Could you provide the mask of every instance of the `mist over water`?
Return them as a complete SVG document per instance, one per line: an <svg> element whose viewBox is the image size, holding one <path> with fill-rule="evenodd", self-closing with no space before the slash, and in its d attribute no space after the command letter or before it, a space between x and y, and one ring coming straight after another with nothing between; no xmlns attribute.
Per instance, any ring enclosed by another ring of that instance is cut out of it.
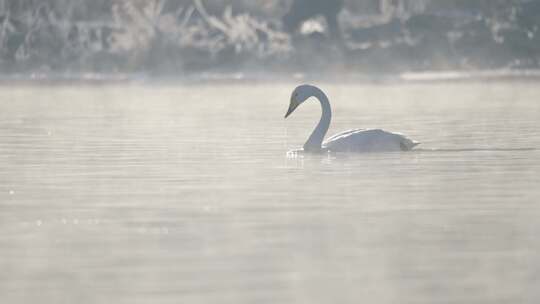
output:
<svg viewBox="0 0 540 304"><path fill-rule="evenodd" d="M0 291L4 302L79 303L307 303L393 303L400 302L534 303L538 302L538 233L540 165L538 126L540 92L536 83L387 84L383 85L322 83L335 108L330 134L352 127L376 127L402 132L423 143L418 150L408 153L386 153L286 156L286 152L301 146L321 113L318 104L310 102L285 122L283 116L293 83L271 84L262 82L247 85L239 83L198 85L22 86L3 87L0 92L0 186Z"/></svg>
<svg viewBox="0 0 540 304"><path fill-rule="evenodd" d="M376 0L147 0L0 0L0 298L2 303L370 303L501 303L539 303L540 136L537 128L540 116L540 1ZM312 154L300 151L321 116L321 107L312 97L284 121L294 87L304 83L316 84L329 96L333 114L328 136L350 129L373 128L402 133L421 144L410 152Z"/></svg>

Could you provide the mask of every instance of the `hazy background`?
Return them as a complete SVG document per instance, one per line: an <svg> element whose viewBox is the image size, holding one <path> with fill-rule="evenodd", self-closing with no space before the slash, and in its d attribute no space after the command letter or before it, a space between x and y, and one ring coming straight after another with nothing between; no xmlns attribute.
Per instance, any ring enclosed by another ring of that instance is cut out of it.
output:
<svg viewBox="0 0 540 304"><path fill-rule="evenodd" d="M226 72L311 71L322 69L335 72L346 71L388 73L399 71L505 69L537 69L540 61L540 1L505 0L347 0L338 17L342 35L338 40L329 36L325 18L316 18L306 23L297 32L285 31L281 21L291 7L291 0L216 0L208 1L168 0L0 0L0 69L3 74L36 72L49 73L73 73L96 72L108 74L121 73L147 73L180 75L195 72L222 71Z"/></svg>
<svg viewBox="0 0 540 304"><path fill-rule="evenodd" d="M108 303L265 304L396 304L477 304L540 303L540 139L538 126L540 115L540 2L504 0L401 0L359 1L297 0L298 10L287 0L0 0L0 302L11 304ZM328 135L352 128L377 128L402 133L422 144L410 152L300 155L286 152L302 146L322 114L317 102L308 101L287 120L283 119L293 89L302 81L317 84L329 95L334 114ZM295 28L310 10L320 15Z"/></svg>

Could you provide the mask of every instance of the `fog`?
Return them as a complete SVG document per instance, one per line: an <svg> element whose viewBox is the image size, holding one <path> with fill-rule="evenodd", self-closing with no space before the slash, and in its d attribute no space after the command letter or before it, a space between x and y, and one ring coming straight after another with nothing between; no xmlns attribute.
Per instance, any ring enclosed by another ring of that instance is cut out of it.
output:
<svg viewBox="0 0 540 304"><path fill-rule="evenodd" d="M516 70L538 68L540 55L540 39L539 35L540 5L538 1L515 0L511 1L361 0L334 1L278 0L265 1L259 0L156 0L146 1L124 0L41 0L1 0L0 5L0 68L4 74L23 73L42 73L79 75L85 73L120 74L147 74L172 76L219 71L224 73L247 72L262 74L272 72L355 73L393 73L407 71L474 70L497 69Z"/></svg>
<svg viewBox="0 0 540 304"><path fill-rule="evenodd" d="M453 303L479 304L540 303L540 138L540 1L493 0L0 0L0 302L9 304L108 303L264 304Z"/></svg>

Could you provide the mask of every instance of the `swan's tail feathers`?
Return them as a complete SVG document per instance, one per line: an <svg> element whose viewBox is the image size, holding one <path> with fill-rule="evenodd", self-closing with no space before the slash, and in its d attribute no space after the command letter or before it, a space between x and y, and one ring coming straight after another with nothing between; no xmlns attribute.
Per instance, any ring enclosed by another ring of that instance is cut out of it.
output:
<svg viewBox="0 0 540 304"><path fill-rule="evenodd" d="M413 149L416 146L420 144L420 142L413 141L408 139L403 140L405 141L400 142L400 147L402 151L409 151Z"/></svg>

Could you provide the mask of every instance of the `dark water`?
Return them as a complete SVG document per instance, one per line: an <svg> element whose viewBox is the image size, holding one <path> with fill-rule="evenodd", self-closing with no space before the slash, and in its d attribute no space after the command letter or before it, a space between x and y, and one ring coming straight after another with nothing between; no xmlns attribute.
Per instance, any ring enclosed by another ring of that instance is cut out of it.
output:
<svg viewBox="0 0 540 304"><path fill-rule="evenodd" d="M0 294L4 303L488 303L538 303L540 299L540 135L540 90L537 83L492 83L369 85L320 85L328 92L335 111L331 133L354 127L376 127L401 132L423 143L416 152L288 157L285 152L301 146L320 115L317 103L304 104L287 122L282 119L294 84L221 84L202 86L106 86L2 87L0 93Z"/></svg>

